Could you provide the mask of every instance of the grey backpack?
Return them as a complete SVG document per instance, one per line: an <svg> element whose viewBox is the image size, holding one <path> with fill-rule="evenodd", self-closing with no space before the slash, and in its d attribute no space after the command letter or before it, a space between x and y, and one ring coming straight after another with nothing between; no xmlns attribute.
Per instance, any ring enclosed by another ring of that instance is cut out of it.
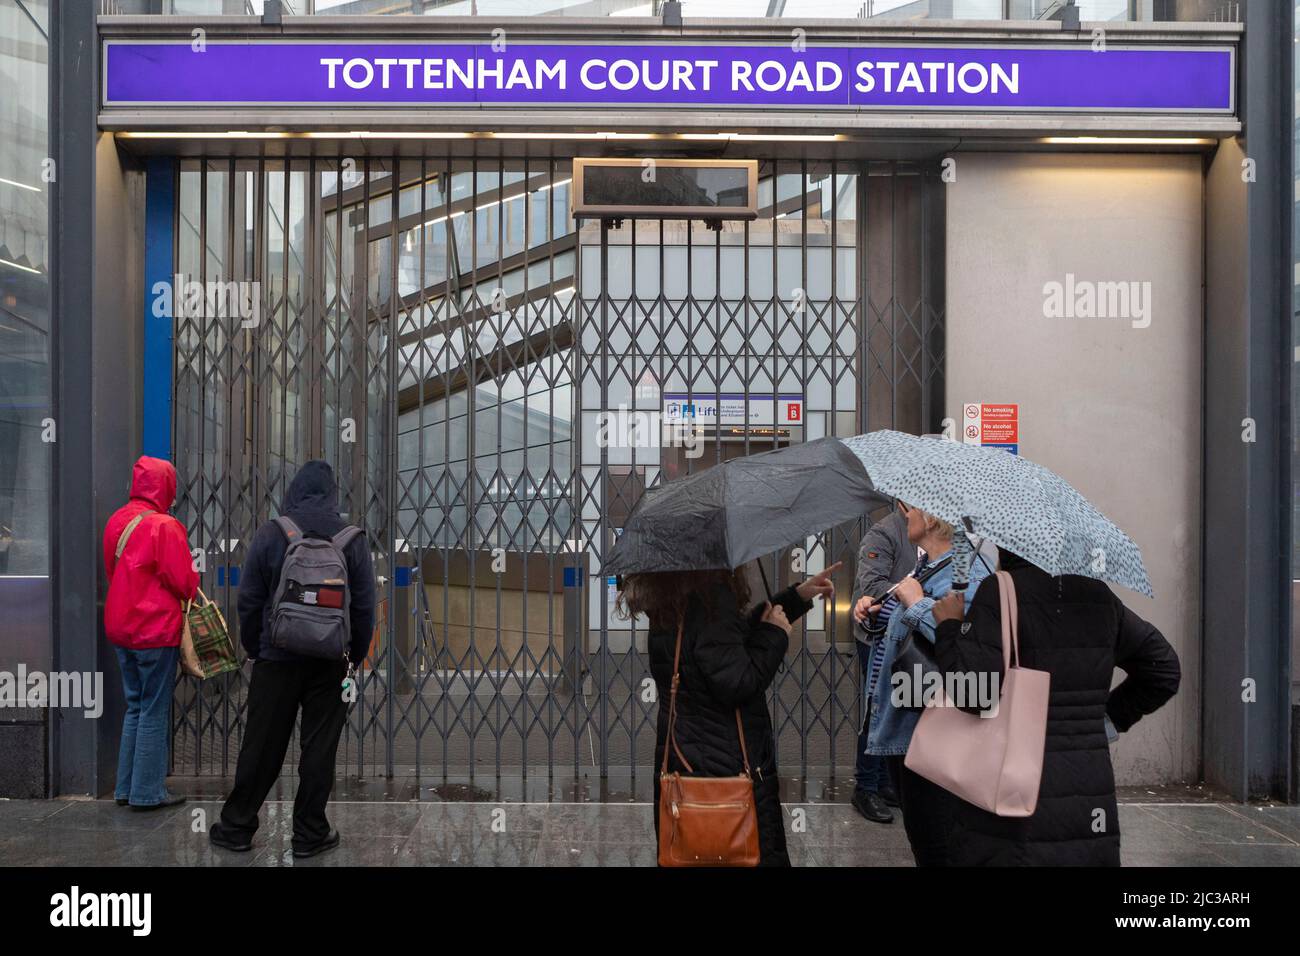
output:
<svg viewBox="0 0 1300 956"><path fill-rule="evenodd" d="M350 596L345 548L360 531L356 526L346 526L330 539L306 538L294 521L285 515L274 519L284 533L288 543L273 601L270 626L270 642L273 647L291 653L315 658L346 659L350 644Z"/></svg>

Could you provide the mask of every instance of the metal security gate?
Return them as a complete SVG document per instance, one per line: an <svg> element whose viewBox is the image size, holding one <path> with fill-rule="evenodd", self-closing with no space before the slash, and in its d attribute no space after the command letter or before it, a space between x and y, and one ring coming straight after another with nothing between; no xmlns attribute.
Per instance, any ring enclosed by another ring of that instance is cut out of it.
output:
<svg viewBox="0 0 1300 956"><path fill-rule="evenodd" d="M273 515L297 467L310 458L328 459L340 480L340 510L366 530L380 585L380 613L339 759L351 774L443 779L600 776L614 789L649 787L656 707L640 622L619 620L601 564L623 519L646 487L728 458L795 442L883 427L936 431L943 399L942 195L935 170L898 163L792 160L760 162L760 217L752 223L574 222L569 215L570 162L563 158L420 157L180 160L176 244L174 444L179 483L177 510L203 560L203 586L235 624L238 570L255 529ZM771 695L783 774L806 780L850 772L861 712L848 606L861 521L772 557L773 584L843 558L838 602L803 621ZM179 686L174 711L174 771L181 774L231 774L243 729L247 678L238 673Z"/></svg>

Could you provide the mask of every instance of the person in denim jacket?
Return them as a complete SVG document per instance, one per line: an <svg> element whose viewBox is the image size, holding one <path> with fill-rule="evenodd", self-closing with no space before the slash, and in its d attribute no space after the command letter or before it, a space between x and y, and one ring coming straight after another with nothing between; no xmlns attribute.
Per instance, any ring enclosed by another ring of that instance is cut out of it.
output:
<svg viewBox="0 0 1300 956"><path fill-rule="evenodd" d="M935 601L952 590L952 564L940 568L922 583L917 577L952 550L953 526L921 510L898 501L899 511L906 517L908 540L923 552L912 575L903 580L884 601L863 596L853 610L859 621L870 621L873 632L883 630L873 646L865 703L868 713L867 753L887 757L900 799L906 831L917 866L939 866L947 864L947 834L951 820L951 802L954 796L902 766L920 711L893 705L891 671L899 647L912 631L934 644L936 623L931 612ZM972 566L965 598L966 607L991 569L977 557Z"/></svg>

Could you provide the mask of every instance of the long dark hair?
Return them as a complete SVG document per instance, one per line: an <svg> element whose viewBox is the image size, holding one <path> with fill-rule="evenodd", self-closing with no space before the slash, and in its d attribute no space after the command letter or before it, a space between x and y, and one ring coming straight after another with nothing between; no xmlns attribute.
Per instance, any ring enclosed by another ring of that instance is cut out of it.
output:
<svg viewBox="0 0 1300 956"><path fill-rule="evenodd" d="M684 616L691 597L695 595L707 603L709 593L720 584L730 589L735 596L737 607L743 611L750 602L750 589L744 573L738 569L734 571L722 570L658 572L632 574L625 576L615 604L616 613L625 620L636 614L644 614L654 629L674 629Z"/></svg>

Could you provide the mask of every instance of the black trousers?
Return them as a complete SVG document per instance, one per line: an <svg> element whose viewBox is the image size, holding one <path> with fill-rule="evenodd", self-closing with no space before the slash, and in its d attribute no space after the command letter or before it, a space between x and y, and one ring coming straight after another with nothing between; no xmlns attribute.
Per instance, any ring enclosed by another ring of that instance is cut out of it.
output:
<svg viewBox="0 0 1300 956"><path fill-rule="evenodd" d="M917 867L941 867L950 865L949 838L953 823L953 803L957 798L947 791L905 767L903 756L888 758L901 805L904 826Z"/></svg>
<svg viewBox="0 0 1300 956"><path fill-rule="evenodd" d="M341 661L303 659L299 661L262 661L254 662L248 697L247 722L237 764L234 787L221 812L221 826L234 838L251 838L259 826L259 811L281 771L299 710L301 714L299 777L293 812L293 847L306 850L321 842L331 832L325 810L333 786L337 748L347 712L341 685L347 666Z"/></svg>

